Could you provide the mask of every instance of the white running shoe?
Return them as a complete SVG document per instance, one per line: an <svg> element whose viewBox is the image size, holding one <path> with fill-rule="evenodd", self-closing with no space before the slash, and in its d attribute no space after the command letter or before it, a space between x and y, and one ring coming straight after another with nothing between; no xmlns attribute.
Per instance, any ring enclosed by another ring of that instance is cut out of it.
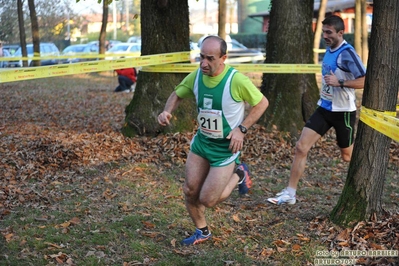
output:
<svg viewBox="0 0 399 266"><path fill-rule="evenodd" d="M277 205L288 204L292 205L296 203L296 198L294 195L293 197L289 195L288 190L287 192L286 188L280 192L276 194L276 197L267 199L269 202Z"/></svg>

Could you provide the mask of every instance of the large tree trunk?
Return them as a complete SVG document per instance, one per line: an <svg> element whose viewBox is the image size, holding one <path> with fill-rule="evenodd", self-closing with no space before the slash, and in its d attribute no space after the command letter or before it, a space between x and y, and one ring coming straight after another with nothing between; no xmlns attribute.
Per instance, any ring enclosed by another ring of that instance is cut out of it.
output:
<svg viewBox="0 0 399 266"><path fill-rule="evenodd" d="M106 49L105 45L106 37L106 30L107 26L109 9L107 0L103 0L103 6L102 23L99 38L99 54L105 54Z"/></svg>
<svg viewBox="0 0 399 266"><path fill-rule="evenodd" d="M126 108L126 113L125 124L122 130L124 135L129 136L133 136L137 134L145 134L152 135L160 132L181 131L192 131L195 125L193 118L196 112L194 102L187 101L183 101L174 113L175 120L172 118L171 126L161 128L157 122L157 115L162 112L167 99L173 90L182 80L187 74L176 74L154 73L140 71L133 99ZM141 2L142 48L141 54L146 55L184 51L190 51L189 40L189 10L187 1L147 0Z"/></svg>
<svg viewBox="0 0 399 266"><path fill-rule="evenodd" d="M314 35L314 40L313 45L314 49L319 49L320 47L320 43L322 32L322 21L323 21L325 17L325 13L327 4L327 0L321 0L320 3L317 20L316 27ZM314 59L314 64L318 64L319 62L319 53L315 51L314 50L313 61Z"/></svg>
<svg viewBox="0 0 399 266"><path fill-rule="evenodd" d="M347 225L351 222L367 220L374 214L380 214L384 212L381 201L385 176L389 158L389 146L392 140L360 121L351 162L349 168L347 179L339 200L331 214L332 221L341 225ZM393 77L399 77L399 45L399 2L395 0L375 1L370 46L370 52L373 56L369 59L362 105L370 109L379 110L395 111L399 85L399 79Z"/></svg>
<svg viewBox="0 0 399 266"><path fill-rule="evenodd" d="M26 35L24 25L23 9L22 0L17 0L17 4L18 20L19 32L21 49L22 53L22 56L25 57L27 56L26 37ZM25 60L23 60L23 67L27 67L28 65L27 61Z"/></svg>
<svg viewBox="0 0 399 266"><path fill-rule="evenodd" d="M39 26L36 12L34 0L28 0L28 4L30 13L31 25L32 35L33 49L34 53L34 57L39 57L40 55L40 45ZM39 66L41 65L41 61L39 60L33 60L32 63L33 66Z"/></svg>
<svg viewBox="0 0 399 266"><path fill-rule="evenodd" d="M313 7L313 0L290 1L290 0L273 1L270 16L270 23L266 47L266 63L281 64L293 63L302 64L313 64L313 33L312 29ZM295 136L313 112L315 108L319 93L316 79L314 74L264 74L261 87L261 91L269 100L270 104L268 110L259 122L265 124L268 129L275 125L279 130L289 132Z"/></svg>

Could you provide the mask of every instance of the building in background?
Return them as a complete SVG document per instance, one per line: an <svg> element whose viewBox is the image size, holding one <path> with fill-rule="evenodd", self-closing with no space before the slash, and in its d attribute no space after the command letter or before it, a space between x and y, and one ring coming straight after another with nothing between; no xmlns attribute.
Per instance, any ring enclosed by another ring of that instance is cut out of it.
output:
<svg viewBox="0 0 399 266"><path fill-rule="evenodd" d="M355 5L356 0L328 0L326 10L326 16L333 14L339 15L343 18L345 25L345 33L354 33ZM268 32L269 23L270 17L270 11L263 11L260 12L249 14L250 19L251 18L257 19L262 18L262 32ZM371 26L373 10L373 1L367 1L367 22L369 27L369 31L371 31ZM320 8L320 1L315 1L314 6L313 29L315 29L317 21L319 6Z"/></svg>
<svg viewBox="0 0 399 266"><path fill-rule="evenodd" d="M270 12L271 6L271 0L237 0L238 13L238 17L239 33L258 33L263 32L263 21L261 17L253 17L249 15L253 14L262 13L266 13Z"/></svg>

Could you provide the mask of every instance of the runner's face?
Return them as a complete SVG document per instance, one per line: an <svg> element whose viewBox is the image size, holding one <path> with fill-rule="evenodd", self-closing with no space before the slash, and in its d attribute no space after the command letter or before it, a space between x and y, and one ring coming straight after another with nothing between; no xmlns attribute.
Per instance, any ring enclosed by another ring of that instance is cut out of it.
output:
<svg viewBox="0 0 399 266"><path fill-rule="evenodd" d="M227 56L226 55L220 56L220 45L218 40L212 39L206 39L201 46L200 57L200 64L201 70L204 75L212 76L216 76L223 72L224 68L224 62Z"/></svg>
<svg viewBox="0 0 399 266"><path fill-rule="evenodd" d="M337 32L333 26L327 25L323 25L322 28L323 36L324 42L325 40L326 45L333 49L337 47L342 42L343 38L343 30Z"/></svg>

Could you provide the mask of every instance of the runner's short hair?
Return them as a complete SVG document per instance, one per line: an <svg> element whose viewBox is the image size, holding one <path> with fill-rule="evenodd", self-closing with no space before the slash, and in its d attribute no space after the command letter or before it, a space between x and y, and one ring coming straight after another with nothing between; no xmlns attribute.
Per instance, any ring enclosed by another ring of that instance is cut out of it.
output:
<svg viewBox="0 0 399 266"><path fill-rule="evenodd" d="M341 31L342 29L344 32L345 28L345 27L343 19L339 16L335 15L331 15L323 20L322 23L324 25L333 26L337 32Z"/></svg>
<svg viewBox="0 0 399 266"><path fill-rule="evenodd" d="M205 40L210 39L214 39L219 41L220 47L220 55L221 57L225 55L227 52L227 44L225 40L220 37L216 35L210 35L206 37L201 41L201 45L203 44Z"/></svg>

